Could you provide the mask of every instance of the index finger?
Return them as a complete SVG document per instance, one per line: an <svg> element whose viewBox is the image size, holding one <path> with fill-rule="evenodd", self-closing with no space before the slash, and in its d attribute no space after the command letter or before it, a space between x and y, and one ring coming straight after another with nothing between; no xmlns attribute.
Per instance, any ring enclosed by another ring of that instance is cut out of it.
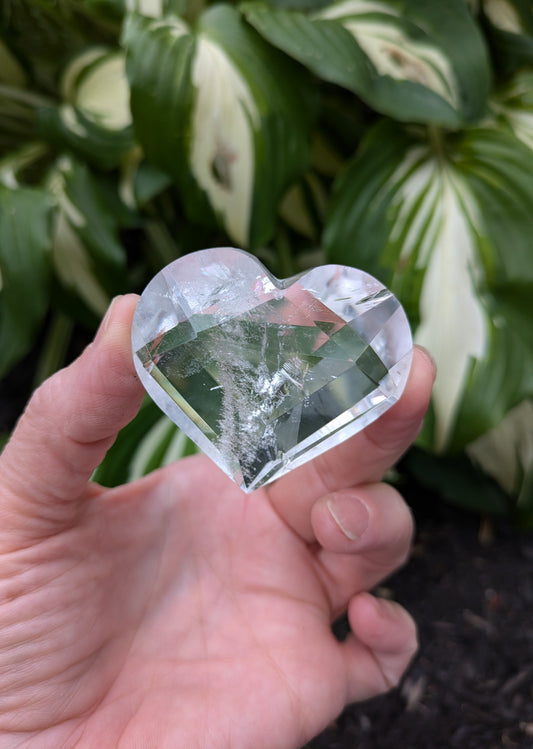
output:
<svg viewBox="0 0 533 749"><path fill-rule="evenodd" d="M429 354L419 347L415 347L411 372L404 392L398 402L380 418L350 439L290 473L268 488L270 499L275 509L286 522L304 538L310 541L314 538L310 520L310 510L315 501L325 494L355 485L378 482L390 467L395 464L417 436L430 400L432 387L435 377L435 365Z"/></svg>

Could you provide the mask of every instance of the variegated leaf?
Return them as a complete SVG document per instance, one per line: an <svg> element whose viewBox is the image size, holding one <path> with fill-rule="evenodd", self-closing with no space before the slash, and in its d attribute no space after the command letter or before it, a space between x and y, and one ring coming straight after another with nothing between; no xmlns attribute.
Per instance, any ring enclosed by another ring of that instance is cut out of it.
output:
<svg viewBox="0 0 533 749"><path fill-rule="evenodd" d="M128 11L136 11L147 17L158 18L163 14L164 6L164 0L123 0L125 6Z"/></svg>
<svg viewBox="0 0 533 749"><path fill-rule="evenodd" d="M307 66L318 76L355 92L371 107L398 120L436 123L453 127L480 117L484 111L490 80L489 61L481 34L463 0L452 0L445 3L435 0L422 4L416 1L344 0L330 4L312 15L273 9L265 2L250 2L243 6L246 17L266 39Z"/></svg>
<svg viewBox="0 0 533 749"><path fill-rule="evenodd" d="M63 103L56 107L48 106L40 108L37 113L38 124L43 135L59 148L71 150L90 163L102 168L114 168L133 145L133 135L129 102L129 88L125 71L125 58L123 52L101 47L90 47L71 60L64 70L60 86Z"/></svg>
<svg viewBox="0 0 533 749"><path fill-rule="evenodd" d="M131 125L131 114L129 104L130 93L126 75L124 53L114 50L110 51L104 50L95 56L93 51L89 50L81 59L76 58L64 74L63 85L65 99L96 124L108 130L119 131L126 129ZM76 67L76 73L71 69Z"/></svg>
<svg viewBox="0 0 533 749"><path fill-rule="evenodd" d="M529 70L523 70L518 73L503 87L495 94L491 101L491 107L500 123L507 125L517 137L533 151L533 72Z"/></svg>
<svg viewBox="0 0 533 749"><path fill-rule="evenodd" d="M514 34L522 34L525 30L521 19L517 9L511 1L507 0L484 0L483 5L483 10L486 17L499 30Z"/></svg>
<svg viewBox="0 0 533 749"><path fill-rule="evenodd" d="M68 104L55 107L41 107L37 112L37 122L40 134L60 151L69 150L93 166L106 170L111 169L119 165L125 154L131 150L134 144L131 127L121 131L111 131L98 126L79 109Z"/></svg>
<svg viewBox="0 0 533 749"><path fill-rule="evenodd" d="M416 329L415 339L430 349L437 360L438 376L434 391L431 443L439 450L461 447L499 422L509 408L526 395L533 383L525 374L533 362L533 338L521 332L529 314L533 320L533 268L530 238L533 234L533 196L528 186L533 172L533 154L509 133L486 129L468 131L463 135L434 141L417 138L386 122L377 127L338 183L324 238L331 260L365 267L390 283L406 307Z"/></svg>
<svg viewBox="0 0 533 749"><path fill-rule="evenodd" d="M125 253L119 241L116 220L106 208L101 195L87 167L67 157L62 157L49 175L48 186L58 205L53 234L52 257L56 275L67 289L78 296L95 316L100 317L105 313L112 296L123 288L125 265Z"/></svg>
<svg viewBox="0 0 533 749"><path fill-rule="evenodd" d="M85 4L92 10L98 14L109 19L110 16L123 17L126 13L135 12L149 18L159 18L168 13L174 12L179 13L183 12L191 7L194 10L204 0L84 0Z"/></svg>
<svg viewBox="0 0 533 749"><path fill-rule="evenodd" d="M133 421L123 429L101 465L97 468L93 476L94 480L106 486L115 486L138 478L158 468L173 462L181 458L198 452L198 447L165 416L162 416L160 411L151 400L145 399L140 411Z"/></svg>
<svg viewBox="0 0 533 749"><path fill-rule="evenodd" d="M266 44L244 23L235 9L227 5L219 5L205 11L192 31L182 19L172 16L153 21L133 15L124 34L128 52L128 73L132 88L132 106L136 133L149 161L170 173L180 188L189 217L204 224L210 208L231 238L241 246L255 246L265 241L273 231L278 203L286 187L304 171L309 155L310 106L307 80L295 66Z"/></svg>
<svg viewBox="0 0 533 749"><path fill-rule="evenodd" d="M529 0L483 0L482 7L482 14L495 54L498 63L498 67L501 71L508 72L524 65L529 65L533 63L533 6Z"/></svg>
<svg viewBox="0 0 533 749"><path fill-rule="evenodd" d="M513 408L499 425L467 446L467 453L475 463L481 466L484 471L495 479L510 496L520 496L523 486L525 477L533 470L533 401L526 400Z"/></svg>
<svg viewBox="0 0 533 749"><path fill-rule="evenodd" d="M128 474L128 481L133 481L147 474L156 469L172 463L181 458L199 451L185 434L165 416L162 416L149 431L141 435L135 450L131 456Z"/></svg>

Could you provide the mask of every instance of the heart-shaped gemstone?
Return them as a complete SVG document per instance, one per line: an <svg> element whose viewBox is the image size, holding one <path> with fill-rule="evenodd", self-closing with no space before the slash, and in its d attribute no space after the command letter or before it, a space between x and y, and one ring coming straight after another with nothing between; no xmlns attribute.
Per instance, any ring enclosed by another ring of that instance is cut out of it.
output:
<svg viewBox="0 0 533 749"><path fill-rule="evenodd" d="M138 303L133 322L132 341L136 368L143 385L156 403L216 464L247 492L273 480L341 442L374 421L399 399L408 377L412 356L412 337L406 316L398 300L378 281L363 271L340 265L324 265L287 280L276 280L254 256L234 248L215 248L191 253L167 265L147 286Z"/></svg>

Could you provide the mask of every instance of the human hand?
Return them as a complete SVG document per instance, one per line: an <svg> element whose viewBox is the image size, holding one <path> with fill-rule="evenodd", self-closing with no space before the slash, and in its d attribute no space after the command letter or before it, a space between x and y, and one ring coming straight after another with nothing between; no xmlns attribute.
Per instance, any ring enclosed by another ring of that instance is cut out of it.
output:
<svg viewBox="0 0 533 749"><path fill-rule="evenodd" d="M411 515L395 489L378 482L415 437L427 406L435 371L426 354L416 350L410 379L401 401L365 431L266 488L247 496L202 455L190 457L128 485L107 490L88 481L121 427L133 418L144 396L132 364L129 337L136 296L117 299L94 341L77 361L48 380L32 398L0 460L0 747L171 748L283 749L300 747L339 713L346 703L373 696L396 684L416 649L415 625L397 603L377 600L366 592L406 560L412 533ZM352 634L340 644L332 634L331 622L347 608Z"/></svg>

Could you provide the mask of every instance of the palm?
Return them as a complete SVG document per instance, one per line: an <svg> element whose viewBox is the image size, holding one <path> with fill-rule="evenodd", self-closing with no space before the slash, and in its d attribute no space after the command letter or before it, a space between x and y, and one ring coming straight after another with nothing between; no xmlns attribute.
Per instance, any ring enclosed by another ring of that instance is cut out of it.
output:
<svg viewBox="0 0 533 749"><path fill-rule="evenodd" d="M426 383L421 397L405 398L383 427L375 426L373 441L361 436L253 496L246 496L203 457L196 456L129 485L108 491L83 481L111 441L119 417L125 423L138 406L140 391L131 376L117 384L116 409L102 409L101 422L80 424L79 435L93 432L92 441L82 442L75 432L67 443L48 429L69 375L66 371L39 396L52 415L41 418L42 402L35 401L0 461L4 498L0 500L3 521L0 530L0 747L14 746L14 735L43 749L60 746L113 747L296 747L315 734L350 701L377 693L396 681L413 651L412 625L400 608L379 608L364 592L405 559L411 528L405 507L394 491L375 484L357 490L370 512L370 526L361 540L347 538L333 519L326 500L340 495L354 503L354 483L377 482L415 433L430 392ZM347 608L354 635L341 645L330 632L333 618ZM43 423L50 434L48 452L30 472L24 462L35 459L34 440L41 447ZM130 358L124 324L117 371ZM91 368L81 358L70 377L77 383ZM84 388L101 402L99 377ZM82 402L80 412L92 413L90 404ZM85 353L85 359L101 355L97 349ZM67 466L85 466L70 474Z"/></svg>
<svg viewBox="0 0 533 749"><path fill-rule="evenodd" d="M36 729L53 715L56 726L69 719L81 729L85 722L102 735L98 746L114 745L112 737L124 734L131 737L153 736L153 725L160 726L163 734L157 746L175 746L175 736L182 735L184 711L177 715L172 705L197 696L188 687L205 668L219 705L214 715L208 695L204 695L205 715L195 715L191 733L200 726L230 735L246 707L253 715L274 714L282 739L277 745L258 720L239 729L259 733L249 745L260 746L260 735L268 735L269 746L292 746L317 732L328 716L342 709L347 687L342 681L324 686L323 674L332 668L340 673L342 653L330 632L331 608L315 549L297 537L271 506L264 491L247 498L203 458L195 458L179 470L169 469L133 485L96 495L80 526L39 546L32 561L49 584L27 610L33 621L38 612L47 631L51 628L61 649L54 678L48 680L45 702L38 674L48 668L49 644L35 661L30 680L40 694L41 714L33 716ZM304 708L313 692L320 710L307 715ZM69 549L58 567L56 548ZM60 688L63 710L53 709ZM202 489L193 493L201 475Z"/></svg>

